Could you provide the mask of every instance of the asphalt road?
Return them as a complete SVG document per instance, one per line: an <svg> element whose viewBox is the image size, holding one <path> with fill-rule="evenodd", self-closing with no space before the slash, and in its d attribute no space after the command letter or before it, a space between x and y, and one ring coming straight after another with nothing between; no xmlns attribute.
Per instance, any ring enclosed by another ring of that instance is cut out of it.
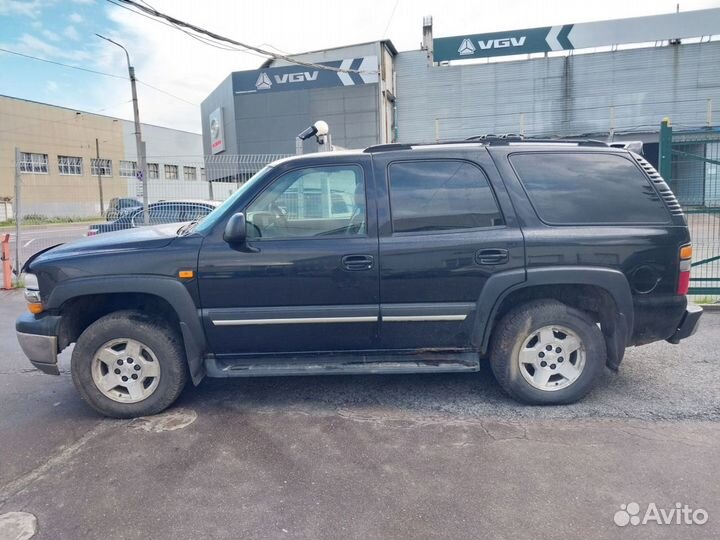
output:
<svg viewBox="0 0 720 540"><path fill-rule="evenodd" d="M480 374L446 375L205 380L198 388L188 388L169 412L149 419L122 421L102 419L80 402L68 374L68 355L63 353L61 377L46 376L30 369L14 339L12 321L23 308L19 293L0 293L0 519L11 512L27 512L37 517L37 539L311 538L315 539L446 538L459 539L628 538L707 539L720 537L720 382L717 366L720 343L720 312L705 313L699 333L679 346L661 343L630 350L618 375L606 373L598 388L584 401L573 406L536 408L519 406L504 396L485 368ZM639 503L641 518L651 503L668 512L678 503L708 512L705 525L651 523L619 527L613 516L631 502Z"/></svg>
<svg viewBox="0 0 720 540"><path fill-rule="evenodd" d="M84 223L80 224L31 225L22 227L20 242L20 257L21 261L25 261L36 252L48 247L78 239L83 237L91 223ZM10 234L10 248L11 258L15 260L15 248L16 236L14 227L0 227L0 238L6 234Z"/></svg>

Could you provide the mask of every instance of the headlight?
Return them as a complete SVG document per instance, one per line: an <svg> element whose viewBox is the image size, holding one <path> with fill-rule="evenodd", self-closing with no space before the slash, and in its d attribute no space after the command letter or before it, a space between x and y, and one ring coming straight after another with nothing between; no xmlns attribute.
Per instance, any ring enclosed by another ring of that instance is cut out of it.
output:
<svg viewBox="0 0 720 540"><path fill-rule="evenodd" d="M41 303L39 287L37 276L29 273L25 273L22 277L25 285L25 299L30 303Z"/></svg>

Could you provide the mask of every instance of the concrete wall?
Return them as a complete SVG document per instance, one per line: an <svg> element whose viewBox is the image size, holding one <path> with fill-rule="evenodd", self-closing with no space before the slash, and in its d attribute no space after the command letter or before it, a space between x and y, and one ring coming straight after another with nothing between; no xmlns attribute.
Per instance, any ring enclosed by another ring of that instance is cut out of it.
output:
<svg viewBox="0 0 720 540"><path fill-rule="evenodd" d="M326 88L262 94L235 95L236 148L228 151L244 154L265 153L295 153L295 136L320 118L329 124L334 144L347 148L361 148L374 143L377 139L377 84L367 84L359 86ZM305 152L318 151L315 139L305 141Z"/></svg>
<svg viewBox="0 0 720 540"><path fill-rule="evenodd" d="M91 216L100 214L100 198L97 177L91 176L91 159L96 156L95 138L99 141L101 158L112 159L115 176L120 159L124 159L123 133L121 121L108 117L83 113L72 110L16 99L0 97L0 199L7 197L14 198L15 146L24 152L48 154L48 173L22 173L22 215L30 214L80 216ZM58 155L82 157L83 163L83 175L60 175L58 167ZM119 182L114 178L103 179L103 192L105 203L112 197L124 195L126 191L126 182Z"/></svg>
<svg viewBox="0 0 720 540"><path fill-rule="evenodd" d="M146 145L147 163L157 163L160 167L160 177L163 178L163 168L164 164L178 165L180 178L183 178L183 166L197 167L196 174L199 181L200 177L200 170L203 160L203 154L202 139L200 134L171 129L159 126L142 124L142 135ZM136 143L134 133L134 123L123 120L123 138L125 153L125 159L132 161L137 161Z"/></svg>
<svg viewBox="0 0 720 540"><path fill-rule="evenodd" d="M120 177L120 160L136 161L133 123L122 120L19 99L0 96L0 200L7 198L14 199L15 146L23 152L48 154L48 173L22 173L22 204L20 210L22 215L37 214L48 216L83 217L100 215L100 190L97 176L91 175L91 161L96 155L96 138L99 145L101 158L112 160L112 176L102 178L103 204L104 208L112 197L128 196L128 178ZM197 179L201 179L202 147L200 135L143 124L143 136L146 141L150 162L178 164L180 178L183 178L183 165L197 166ZM81 175L64 175L59 173L58 158L62 156L82 157L83 170ZM172 197L172 193L167 193L166 198Z"/></svg>
<svg viewBox="0 0 720 540"><path fill-rule="evenodd" d="M703 126L706 120L707 99L711 99L716 110L720 99L720 41L706 43L644 48L598 53L472 65L428 66L424 50L400 53L396 60L399 127L399 142L407 142L455 139L484 134L523 133L529 135L570 135L606 133L612 128L618 131L657 131L662 117L669 116L674 125Z"/></svg>
<svg viewBox="0 0 720 540"><path fill-rule="evenodd" d="M295 136L317 120L324 120L329 124L334 145L348 148L363 148L383 140L390 134L389 129L381 129L379 112L380 90L377 83L277 92L258 93L233 95L231 74L212 91L201 105L203 144L206 155L210 155L209 114L217 108L223 107L226 154L295 154ZM324 62L371 56L381 57L382 50L379 41L327 50L298 54L293 57L304 62ZM305 152L317 152L317 145L314 140L305 142ZM288 66L288 62L278 60L272 62L271 67Z"/></svg>

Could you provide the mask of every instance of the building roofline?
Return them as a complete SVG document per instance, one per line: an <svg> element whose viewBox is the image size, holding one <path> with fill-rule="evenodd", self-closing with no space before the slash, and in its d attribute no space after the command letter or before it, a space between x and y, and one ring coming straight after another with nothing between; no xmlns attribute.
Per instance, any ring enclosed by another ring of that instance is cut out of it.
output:
<svg viewBox="0 0 720 540"><path fill-rule="evenodd" d="M0 98L4 98L29 103L65 110L78 113L120 121L133 123L133 120L132 120L96 113L79 109L62 106L34 100L1 94L0 93ZM164 129L195 135L201 136L202 133L193 132L145 122L141 122L141 126L146 126Z"/></svg>
<svg viewBox="0 0 720 540"><path fill-rule="evenodd" d="M398 51L390 39L380 39L347 45L301 52L285 55L291 58L302 55L320 53L353 47L379 43L388 47L393 56L397 55ZM270 68L275 60L274 58L269 58L262 63L259 69L263 69Z"/></svg>

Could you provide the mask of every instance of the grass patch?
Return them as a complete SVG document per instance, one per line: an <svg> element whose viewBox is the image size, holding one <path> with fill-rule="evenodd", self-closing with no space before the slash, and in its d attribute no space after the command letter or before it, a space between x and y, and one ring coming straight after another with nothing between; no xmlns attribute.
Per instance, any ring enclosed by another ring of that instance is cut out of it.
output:
<svg viewBox="0 0 720 540"><path fill-rule="evenodd" d="M100 216L81 216L59 217L53 217L37 214L30 214L25 216L24 216L21 222L21 226L30 225L43 225L83 223L87 222L104 221L104 219ZM8 227L15 226L15 219L9 219L11 220L0 221L0 227Z"/></svg>

